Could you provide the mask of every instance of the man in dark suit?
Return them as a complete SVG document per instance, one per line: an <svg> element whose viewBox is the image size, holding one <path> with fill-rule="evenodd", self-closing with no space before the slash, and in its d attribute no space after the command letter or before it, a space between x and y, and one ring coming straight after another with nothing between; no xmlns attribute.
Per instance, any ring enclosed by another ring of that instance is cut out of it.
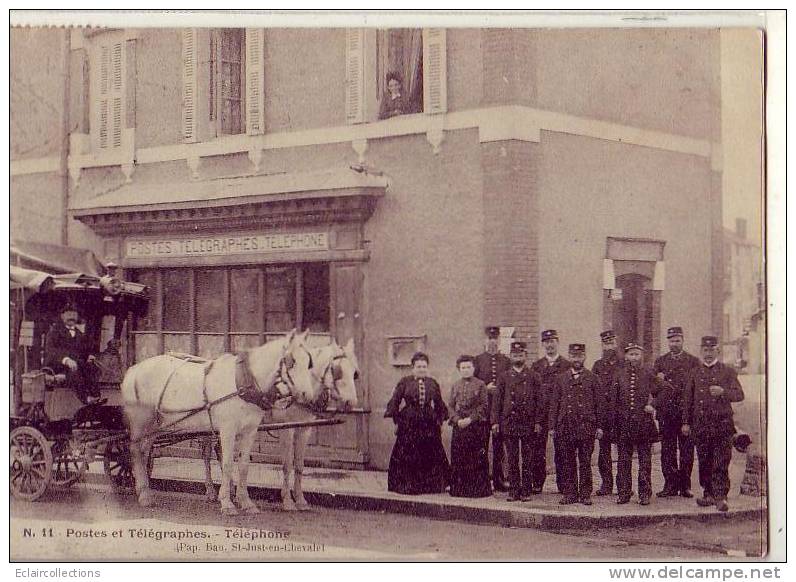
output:
<svg viewBox="0 0 796 582"><path fill-rule="evenodd" d="M565 494L558 503L565 505L580 502L586 505L592 505L591 496L593 485L592 479L591 460L594 449L594 440L603 438L604 414L605 407L602 398L602 387L597 376L584 367L585 357L585 344L569 344L569 354L572 368L556 377L550 405L548 426L558 440L562 462L563 475L561 479Z"/></svg>
<svg viewBox="0 0 796 582"><path fill-rule="evenodd" d="M744 395L735 370L718 360L718 338L714 336L704 336L701 343L702 362L689 373L683 397L682 424L682 435L694 437L699 463L699 480L704 492L703 497L696 500L699 506L715 505L720 512L728 512L727 495L730 489L729 470L733 445L733 438L736 431L733 418L732 403L743 401Z"/></svg>
<svg viewBox="0 0 796 582"><path fill-rule="evenodd" d="M642 365L643 347L631 342L625 349L625 364L615 373L611 395L611 402L609 406L611 420L609 421L618 450L617 485L619 496L617 503L622 504L628 503L632 496L632 480L631 475L633 452L638 452L638 484L639 504L649 506L651 495L651 444L657 440L658 432L655 422L654 396L658 391L661 383L651 371Z"/></svg>
<svg viewBox="0 0 796 582"><path fill-rule="evenodd" d="M488 416L492 417L491 412L495 405L498 379L509 370L511 363L508 357L498 351L500 331L499 327L492 326L485 328L486 336L485 351L475 357L475 376L486 384L488 393ZM506 491L509 485L504 478L504 447L502 433L496 431L492 436L492 479L494 491Z"/></svg>
<svg viewBox="0 0 796 582"><path fill-rule="evenodd" d="M659 379L667 381L667 387L658 396L659 407L657 412L661 430L661 454L660 459L664 482L664 489L656 494L660 497L681 496L688 498L694 497L691 491L691 479L694 457L694 445L692 439L683 435L681 431L682 419L682 397L687 379L692 369L699 366L699 359L683 350L683 331L681 327L675 326L667 329L667 335L670 351L655 360L654 371Z"/></svg>
<svg viewBox="0 0 796 582"><path fill-rule="evenodd" d="M91 352L90 346L85 334L77 328L78 314L74 307L67 305L62 310L59 322L54 323L47 334L45 342L45 366L49 367L57 374L66 374L66 385L74 390L79 399L86 404L96 403L99 399L100 392L95 379L96 371L94 364L95 356Z"/></svg>
<svg viewBox="0 0 796 582"><path fill-rule="evenodd" d="M532 469L534 465L536 449L532 444L532 439L541 432L538 404L540 396L540 379L525 365L526 351L526 343L521 341L513 341L510 350L511 368L500 377L497 384L497 398L491 415L492 431L501 433L506 447L510 489L508 501L526 501L532 491Z"/></svg>
<svg viewBox="0 0 796 582"><path fill-rule="evenodd" d="M541 340L545 355L536 361L530 368L540 377L542 389L540 404L543 409L542 432L535 436L535 464L533 478L533 493L541 493L546 477L547 422L550 397L556 376L569 370L571 366L570 362L559 355L559 338L556 330L550 329L541 332ZM563 493L563 485L559 477L562 473L562 461L555 435L553 439L554 451L554 461L556 472L556 482L559 493Z"/></svg>
<svg viewBox="0 0 796 582"><path fill-rule="evenodd" d="M610 393L613 381L613 377L618 367L622 366L622 359L618 351L616 336L613 330L605 330L600 335L603 353L603 357L595 362L592 371L600 380L601 388L601 399L606 405L610 399ZM610 427L605 426L603 437L599 440L598 469L601 479L601 486L595 493L599 496L612 495L614 480L613 470L612 443L610 436Z"/></svg>

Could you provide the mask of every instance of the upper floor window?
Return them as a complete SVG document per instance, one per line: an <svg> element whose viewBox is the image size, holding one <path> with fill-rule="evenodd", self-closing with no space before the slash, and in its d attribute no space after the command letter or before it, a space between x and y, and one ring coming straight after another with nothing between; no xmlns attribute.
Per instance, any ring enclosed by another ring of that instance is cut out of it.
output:
<svg viewBox="0 0 796 582"><path fill-rule="evenodd" d="M125 49L126 41L121 31L97 34L93 39L90 55L90 129L93 151L109 150L122 147L123 137L126 118L126 106L127 78Z"/></svg>
<svg viewBox="0 0 796 582"><path fill-rule="evenodd" d="M423 42L421 29L389 29L377 31L376 56L376 97L379 104L379 120L410 113L423 112Z"/></svg>
<svg viewBox="0 0 796 582"><path fill-rule="evenodd" d="M183 87L183 135L186 142L195 142L220 136L246 133L250 135L262 134L264 130L264 30L260 28L206 30L188 27L182 31Z"/></svg>
<svg viewBox="0 0 796 582"><path fill-rule="evenodd" d="M346 119L348 123L358 123L390 118L413 113L441 113L447 110L446 30L441 28L423 29L390 29L380 30L346 29Z"/></svg>
<svg viewBox="0 0 796 582"><path fill-rule="evenodd" d="M216 135L240 134L245 130L244 107L245 83L245 29L219 29L211 32L210 40L209 99L209 118L214 127Z"/></svg>

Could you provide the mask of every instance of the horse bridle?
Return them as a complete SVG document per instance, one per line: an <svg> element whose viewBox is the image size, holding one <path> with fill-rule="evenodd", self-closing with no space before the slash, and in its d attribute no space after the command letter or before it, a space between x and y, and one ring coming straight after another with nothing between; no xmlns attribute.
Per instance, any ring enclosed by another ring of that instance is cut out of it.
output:
<svg viewBox="0 0 796 582"><path fill-rule="evenodd" d="M289 394L295 394L295 383L289 371L295 367L295 358L290 351L289 353L286 346L285 351L280 359L278 372L274 384L277 385L282 384L287 386ZM302 344L301 348L307 353L309 360L308 369L312 369L314 364L311 353Z"/></svg>

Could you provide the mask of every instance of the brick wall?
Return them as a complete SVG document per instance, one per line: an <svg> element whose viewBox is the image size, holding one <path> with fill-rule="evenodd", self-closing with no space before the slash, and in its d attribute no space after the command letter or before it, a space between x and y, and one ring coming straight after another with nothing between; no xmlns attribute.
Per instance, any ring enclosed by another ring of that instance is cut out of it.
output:
<svg viewBox="0 0 796 582"><path fill-rule="evenodd" d="M484 325L490 324L516 327L516 336L533 340L538 332L538 230L536 224L537 209L538 145L520 141L502 141L481 144L481 162L483 178L483 203L485 238L484 251ZM537 342L531 341L530 347L532 352Z"/></svg>

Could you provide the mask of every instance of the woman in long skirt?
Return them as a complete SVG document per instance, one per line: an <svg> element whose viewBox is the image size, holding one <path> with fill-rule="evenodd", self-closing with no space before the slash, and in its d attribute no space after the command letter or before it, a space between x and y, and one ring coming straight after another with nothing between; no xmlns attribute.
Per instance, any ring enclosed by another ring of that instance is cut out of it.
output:
<svg viewBox="0 0 796 582"><path fill-rule="evenodd" d="M487 450L489 438L489 424L486 416L488 403L487 388L483 381L474 377L474 360L472 356L462 355L457 360L457 367L461 377L451 388L450 406L453 413L449 422L454 427L451 445L451 476L450 495L458 497L486 497L492 494L489 478L489 467Z"/></svg>
<svg viewBox="0 0 796 582"><path fill-rule="evenodd" d="M397 437L392 452L388 474L388 490L405 494L443 493L448 485L450 469L441 438L441 425L448 417L448 410L442 398L439 384L428 375L428 355L418 351L412 358L412 375L402 378L397 385L386 409L385 416L393 419L397 427Z"/></svg>

